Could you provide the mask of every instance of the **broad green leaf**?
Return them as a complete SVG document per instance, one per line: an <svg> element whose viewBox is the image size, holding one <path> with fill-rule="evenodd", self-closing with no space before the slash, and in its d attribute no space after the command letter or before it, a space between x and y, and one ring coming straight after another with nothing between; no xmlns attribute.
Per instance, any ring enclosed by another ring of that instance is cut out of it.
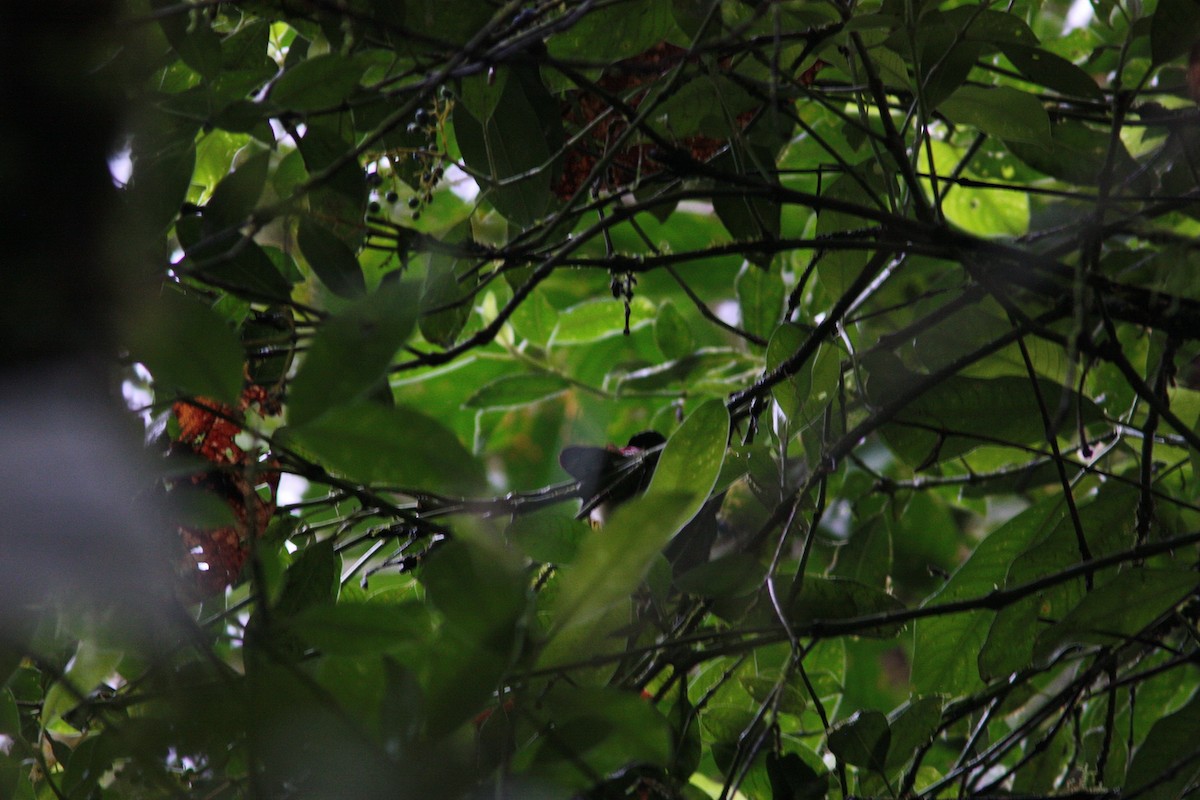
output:
<svg viewBox="0 0 1200 800"><path fill-rule="evenodd" d="M516 517L506 531L506 537L523 553L536 563L565 564L573 560L588 528L579 521L564 506L561 505Z"/></svg>
<svg viewBox="0 0 1200 800"><path fill-rule="evenodd" d="M925 618L915 622L912 679L915 690L923 695L940 693L952 696L971 691L981 686L977 659L996 613L982 609ZM1066 510L1059 497L1049 497L1024 511L987 536L939 591L930 596L922 605L926 607L982 596L1002 585L1012 561L1034 541L1065 517Z"/></svg>
<svg viewBox="0 0 1200 800"><path fill-rule="evenodd" d="M670 437L661 455L645 495L618 507L600 535L585 540L574 562L563 570L554 607L553 636L573 627L577 633L587 625L602 618L614 605L628 597L643 580L667 543L703 507L718 477L728 441L730 420L723 403L716 399L699 406ZM552 642L542 656L543 662L560 663L573 654Z"/></svg>
<svg viewBox="0 0 1200 800"><path fill-rule="evenodd" d="M352 125L348 113L307 119L304 135L297 144L309 177L324 176L320 184L305 195L309 212L355 252L359 249L364 233L363 217L366 211L368 196L365 174L356 159L346 159L346 155L354 146Z"/></svg>
<svg viewBox="0 0 1200 800"><path fill-rule="evenodd" d="M893 452L914 466L925 466L961 455L983 444L997 441L1031 444L1044 440L1045 428L1035 389L1027 377L970 378L955 375L937 384L916 398L883 429L883 437ZM876 353L864 360L868 372L867 393L873 402L882 405L923 378L910 372L890 353ZM1075 426L1074 411L1082 410L1085 423L1096 421L1101 417L1094 404L1054 382L1039 377L1036 388L1049 408L1056 408L1064 397L1068 399L1071 414L1066 424L1072 430Z"/></svg>
<svg viewBox="0 0 1200 800"><path fill-rule="evenodd" d="M319 416L329 409L357 400L382 379L395 354L410 333L416 316L416 294L413 285L405 283L385 283L321 325L291 385L289 393L288 418L292 425L303 424Z"/></svg>
<svg viewBox="0 0 1200 800"><path fill-rule="evenodd" d="M1055 90L1069 97L1081 97L1099 100L1103 97L1103 93L1092 77L1070 61L1038 47L1018 44L1009 44L1002 47L1005 55L1022 74L1026 78L1033 82Z"/></svg>
<svg viewBox="0 0 1200 800"><path fill-rule="evenodd" d="M40 714L40 724L45 727L70 732L70 727L60 717L79 704L102 682L111 677L125 656L124 650L107 647L92 639L84 639L75 647L74 654L63 671L61 680L55 681L46 695Z"/></svg>
<svg viewBox="0 0 1200 800"><path fill-rule="evenodd" d="M779 268L762 268L746 262L742 268L735 282L735 289L740 306L742 325L748 332L764 339L770 336L780 322L785 298L785 289Z"/></svg>
<svg viewBox="0 0 1200 800"><path fill-rule="evenodd" d="M482 490L486 483L483 467L441 422L414 409L402 407L388 408L367 402L343 407L298 426L291 426L280 432L288 446L294 446L334 472L364 483L375 483L454 494L473 494Z"/></svg>
<svg viewBox="0 0 1200 800"><path fill-rule="evenodd" d="M550 345L582 344L620 335L624 332L625 309L622 302L609 298L601 298L582 302L561 312L550 339ZM656 311L654 303L638 294L630 303L630 316L629 327L630 331L653 323Z"/></svg>
<svg viewBox="0 0 1200 800"><path fill-rule="evenodd" d="M483 539L469 542L458 540L449 542L439 548L422 570L420 576L430 601L457 633L474 646L493 649L501 653L512 652L515 627L525 608L527 601L528 582L514 554L503 549L497 541Z"/></svg>
<svg viewBox="0 0 1200 800"><path fill-rule="evenodd" d="M667 301L660 305L654 324L654 334L655 342L662 354L669 360L679 359L695 351L696 341L687 321L671 301Z"/></svg>
<svg viewBox="0 0 1200 800"><path fill-rule="evenodd" d="M1019 187L1015 189L989 188L940 183L941 208L948 221L960 228L976 235L987 237L1022 235L1028 231L1030 216L1029 195ZM962 151L937 141L928 143L938 175L942 178L958 171L963 178L977 180L979 176L968 169L961 169ZM932 201L932 191L928 193Z"/></svg>
<svg viewBox="0 0 1200 800"><path fill-rule="evenodd" d="M810 387L812 366L810 361L788 378L772 387L772 395L779 407L789 419L795 419L807 400ZM799 350L807 335L803 329L793 323L785 323L776 328L767 344L765 369L769 372L774 370Z"/></svg>
<svg viewBox="0 0 1200 800"><path fill-rule="evenodd" d="M337 604L319 604L310 606L294 615L287 623L289 630L324 653L357 656L365 656L397 649L426 647L433 630L426 605L413 602L401 604L341 602Z"/></svg>
<svg viewBox="0 0 1200 800"><path fill-rule="evenodd" d="M455 108L454 127L457 142L466 163L479 176L491 203L506 218L524 228L532 225L550 210L553 198L550 190L554 180L558 153L564 137L557 103L542 84L536 71L514 68L505 82L501 96L489 118L480 122L463 106Z"/></svg>
<svg viewBox="0 0 1200 800"><path fill-rule="evenodd" d="M1071 614L1086 597L1083 578L1077 578L1011 604L997 612L978 660L980 675L986 680L1007 675L1028 665L1034 658L1035 637L1046 625L1045 619L1061 619ZM1118 552L1128 546L1128 534L1122 520L1132 517L1137 495L1135 488L1122 484L1110 483L1102 487L1093 497L1076 499L1080 525L1093 557L1100 557ZM1070 517L1060 520L1013 560L1006 577L1006 586L1020 585L1054 573L1080 562L1081 556L1075 525ZM1104 572L1095 577L1097 592L1104 592L1112 573Z"/></svg>
<svg viewBox="0 0 1200 800"><path fill-rule="evenodd" d="M217 185L203 211L203 229L208 236L239 227L245 223L257 204L266 183L270 161L270 152L264 151L252 155Z"/></svg>
<svg viewBox="0 0 1200 800"><path fill-rule="evenodd" d="M489 409L500 409L513 408L537 403L558 395L570 388L570 384L560 376L548 373L533 373L504 376L482 387L469 397L463 404L466 408Z"/></svg>
<svg viewBox="0 0 1200 800"><path fill-rule="evenodd" d="M962 86L939 105L938 110L955 123L974 127L985 133L1007 140L1045 146L1051 139L1049 116L1035 96L1007 87L986 88L973 86Z"/></svg>
<svg viewBox="0 0 1200 800"><path fill-rule="evenodd" d="M893 713L889 721L890 733L890 740L886 763L887 769L894 769L902 766L912 759L916 752L930 742L937 731L942 717L943 699L938 696L914 698L897 712Z"/></svg>
<svg viewBox="0 0 1200 800"><path fill-rule="evenodd" d="M502 97L510 72L508 68L501 66L463 79L461 83L460 101L473 118L481 123L486 123L491 117Z"/></svg>
<svg viewBox="0 0 1200 800"><path fill-rule="evenodd" d="M730 434L730 417L722 401L714 399L706 402L690 413L683 423L670 437L660 457L647 490L648 495L672 495L686 493L692 495L692 507L687 517L694 515L707 500L720 474Z"/></svg>
<svg viewBox="0 0 1200 800"><path fill-rule="evenodd" d="M874 246L871 234L856 235L854 232L871 228L875 223L849 213L824 209L819 212L817 222L817 235L843 234L845 239L862 242L862 249L831 249L821 256L816 268L821 284L832 297L840 297L849 287L868 260L868 254ZM870 166L859 166L853 174L844 174L832 181L821 196L875 210L888 197L881 182Z"/></svg>
<svg viewBox="0 0 1200 800"><path fill-rule="evenodd" d="M609 621L604 616L629 597L649 572L653 561L672 537L683 527L694 512L695 503L691 492L668 494L661 491L647 494L619 506L605 525L602 534L586 538L572 563L562 568L552 610L552 634L538 662L544 666L567 663L579 657L578 642L584 640L596 644L598 637L609 633L603 630L593 632L593 623Z"/></svg>
<svg viewBox="0 0 1200 800"><path fill-rule="evenodd" d="M772 800L823 800L827 795L829 787L829 776L827 771L818 772L796 753L777 754L771 751L766 758L766 768L772 791Z"/></svg>
<svg viewBox="0 0 1200 800"><path fill-rule="evenodd" d="M1029 166L1049 176L1080 185L1096 185L1107 160L1108 150L1111 144L1117 148L1113 163L1113 177L1123 180L1138 173L1139 166L1120 139L1113 141L1107 130L1090 127L1081 123L1066 121L1053 124L1050 138L1036 143L1008 140L1005 144L1016 157ZM1136 182L1131 186L1138 190L1142 187Z"/></svg>
<svg viewBox="0 0 1200 800"><path fill-rule="evenodd" d="M724 394L749 381L761 371L761 362L741 352L728 348L702 348L677 359L617 376L617 384L620 391L653 391L679 386L687 386L696 394Z"/></svg>
<svg viewBox="0 0 1200 800"><path fill-rule="evenodd" d="M829 731L828 744L831 752L846 763L878 772L882 772L887 759L890 740L890 731L887 719L881 712L868 710L855 712L851 717L836 725Z"/></svg>
<svg viewBox="0 0 1200 800"><path fill-rule="evenodd" d="M287 302L291 293L291 282L283 276L264 250L252 240L241 237L235 233L210 240L204 248L187 250L192 263L184 262L185 268L190 266L193 274L240 297L259 302Z"/></svg>
<svg viewBox="0 0 1200 800"><path fill-rule="evenodd" d="M1200 5L1193 0L1160 0L1151 20L1150 33L1151 54L1155 64L1163 64L1187 52L1200 37Z"/></svg>
<svg viewBox="0 0 1200 800"><path fill-rule="evenodd" d="M722 192L713 197L713 209L734 240L751 242L775 240L780 236L781 207L778 201L758 196L745 196ZM715 157L710 164L711 168L770 185L778 182L774 170L776 152L765 147L754 145L740 145L735 141L728 151ZM772 260L771 252L758 252L748 248L746 258L762 267L768 266Z"/></svg>
<svg viewBox="0 0 1200 800"><path fill-rule="evenodd" d="M161 400L168 400L176 396L194 396L209 397L230 405L235 403L242 389L245 356L241 343L233 329L210 308L200 301L168 289L155 303L149 317L131 334L137 338L130 343L132 356L146 365L153 376Z"/></svg>
<svg viewBox="0 0 1200 800"><path fill-rule="evenodd" d="M1035 658L1044 658L1063 645L1079 643L1115 646L1135 635L1187 597L1200 585L1200 577L1195 572L1144 568L1133 568L1104 583L1103 587L1090 593L1062 619L1038 635L1034 650Z"/></svg>
<svg viewBox="0 0 1200 800"><path fill-rule="evenodd" d="M300 551L296 561L285 571L283 589L273 609L274 613L284 617L290 617L315 606L332 602L337 596L341 559L334 549L333 539L326 539Z"/></svg>
<svg viewBox="0 0 1200 800"><path fill-rule="evenodd" d="M589 688L560 683L538 703L539 709L555 721L554 729L545 733L531 744L535 749L526 772L529 776L557 786L583 790L593 785L595 775L611 775L630 765L652 765L663 767L669 765L674 743L671 726L663 715L652 704L635 692L613 688Z"/></svg>
<svg viewBox="0 0 1200 800"><path fill-rule="evenodd" d="M536 290L519 305L510 318L510 323L518 335L540 346L546 346L554 332L560 312L546 298L543 292Z"/></svg>
<svg viewBox="0 0 1200 800"><path fill-rule="evenodd" d="M270 101L276 105L294 111L315 111L339 105L356 88L365 68L363 64L351 58L336 54L326 54L305 59L283 73L273 85L269 95Z"/></svg>
<svg viewBox="0 0 1200 800"><path fill-rule="evenodd" d="M886 588L892 581L892 545L889 527L881 516L874 516L854 528L848 541L839 548L836 564L831 574L837 577L848 579L879 588Z"/></svg>
<svg viewBox="0 0 1200 800"><path fill-rule="evenodd" d="M671 2L667 0L632 0L604 8L582 16L573 26L549 38L548 47L551 55L558 58L591 60L607 64L639 54L666 38L675 28Z"/></svg>
<svg viewBox="0 0 1200 800"><path fill-rule="evenodd" d="M478 271L474 262L435 252L430 256L420 301L419 327L423 336L430 342L446 348L454 344L471 314L478 280Z"/></svg>
<svg viewBox="0 0 1200 800"><path fill-rule="evenodd" d="M733 553L698 566L686 572L675 579L675 585L680 590L700 597L713 598L745 596L762 586L766 571L765 566L757 559L745 553Z"/></svg>
<svg viewBox="0 0 1200 800"><path fill-rule="evenodd" d="M851 580L806 575L800 592L785 607L789 622L794 628L801 629L816 623L849 619L864 616L899 612L904 610L904 604L894 596L880 589ZM863 629L856 635L874 638L890 638L896 636L902 628L901 624L891 623ZM758 614L764 622L777 621L774 610L765 609Z"/></svg>
<svg viewBox="0 0 1200 800"><path fill-rule="evenodd" d="M358 259L341 238L335 235L323 225L310 217L305 217L299 224L297 243L311 269L331 291L340 296L350 298L361 296L366 290L364 277Z"/></svg>
<svg viewBox="0 0 1200 800"><path fill-rule="evenodd" d="M1135 752L1127 775L1123 792L1146 800L1177 800L1187 794L1186 789L1193 784L1200 772L1200 760L1196 756L1196 733L1200 728L1200 692L1196 692L1184 707L1157 722Z"/></svg>

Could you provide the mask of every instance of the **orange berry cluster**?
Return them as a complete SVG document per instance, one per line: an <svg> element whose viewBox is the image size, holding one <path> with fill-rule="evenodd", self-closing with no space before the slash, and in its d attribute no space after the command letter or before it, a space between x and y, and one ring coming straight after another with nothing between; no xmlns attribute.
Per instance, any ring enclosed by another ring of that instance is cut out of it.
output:
<svg viewBox="0 0 1200 800"><path fill-rule="evenodd" d="M279 414L279 402L261 387L252 385L244 389L236 408L204 397L174 403L172 408L181 428L172 446L172 452L182 448L213 464L210 469L189 476L176 484L175 489L186 487L215 495L231 509L234 523L214 528L202 528L180 525L178 530L183 551L177 564L181 595L187 601L198 601L224 590L236 581L249 555L248 542L265 532L275 510L279 473L272 463L260 464L234 441L241 432L245 412L252 408L264 415Z"/></svg>

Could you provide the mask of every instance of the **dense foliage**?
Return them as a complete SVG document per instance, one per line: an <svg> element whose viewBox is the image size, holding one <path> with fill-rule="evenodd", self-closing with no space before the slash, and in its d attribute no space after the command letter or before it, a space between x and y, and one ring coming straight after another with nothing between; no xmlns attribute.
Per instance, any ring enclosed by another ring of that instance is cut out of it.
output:
<svg viewBox="0 0 1200 800"><path fill-rule="evenodd" d="M126 228L156 289L125 330L122 375L160 459L177 606L153 636L138 636L103 613L44 617L20 659L0 652L0 797L238 797L787 798L999 796L1182 798L1200 783L1199 575L1200 232L1200 7L1193 0L975 3L929 0L300 0L178 3L134 0L94 71L128 98L127 137L114 157ZM578 518L599 500L623 500L600 526Z"/></svg>

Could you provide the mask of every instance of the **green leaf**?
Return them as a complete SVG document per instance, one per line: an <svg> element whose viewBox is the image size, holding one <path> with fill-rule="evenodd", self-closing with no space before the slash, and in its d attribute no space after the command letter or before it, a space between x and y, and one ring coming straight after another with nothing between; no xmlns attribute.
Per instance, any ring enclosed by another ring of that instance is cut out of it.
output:
<svg viewBox="0 0 1200 800"><path fill-rule="evenodd" d="M573 26L551 37L547 44L550 54L557 58L593 60L606 64L639 54L666 38L675 28L671 3L667 0L631 0L581 16Z"/></svg>
<svg viewBox="0 0 1200 800"><path fill-rule="evenodd" d="M560 683L539 702L539 708L556 722L554 729L539 736L533 743L534 751L526 774L540 782L581 791L593 785L594 776L618 775L623 768L638 765L665 767L670 763L674 740L672 729L666 718L652 704L634 692L612 688L576 687Z"/></svg>
<svg viewBox="0 0 1200 800"><path fill-rule="evenodd" d="M300 62L283 73L271 88L269 99L275 105L294 111L304 112L325 109L342 103L357 86L365 68L363 64L351 58L336 54L327 54L311 57Z"/></svg>
<svg viewBox="0 0 1200 800"><path fill-rule="evenodd" d="M887 769L899 768L909 762L918 750L928 744L937 732L942 717L943 699L937 696L914 698L897 712L892 715L889 722L890 732L890 740L886 764Z"/></svg>
<svg viewBox="0 0 1200 800"><path fill-rule="evenodd" d="M414 602L399 604L375 603L342 603L335 604L315 604L300 611L288 620L289 630L324 653L340 655L362 656L394 650L426 647L433 630L426 605Z"/></svg>
<svg viewBox="0 0 1200 800"><path fill-rule="evenodd" d="M541 291L536 290L519 305L510 318L510 322L518 335L540 346L545 346L553 334L560 313L550 302Z"/></svg>
<svg viewBox="0 0 1200 800"><path fill-rule="evenodd" d="M532 561L550 564L563 564L571 562L575 557L587 528L583 525L563 505L517 516L507 529L506 534L509 540Z"/></svg>
<svg viewBox="0 0 1200 800"><path fill-rule="evenodd" d="M1113 177L1122 180L1139 172L1139 165L1119 139L1114 141L1107 132L1075 122L1060 122L1052 126L1050 139L1034 144L1013 140L1006 141L1006 146L1022 162L1044 174L1069 182L1087 186L1096 185L1107 160L1108 149L1112 143L1117 149L1113 164ZM1130 186L1139 188L1136 182Z"/></svg>
<svg viewBox="0 0 1200 800"><path fill-rule="evenodd" d="M796 628L803 628L817 622L850 619L861 616L899 612L905 609L904 603L881 589L850 580L806 575L800 592L785 608L789 623ZM857 635L874 638L890 638L896 636L902 628L902 624L892 623L858 631ZM773 609L765 609L759 613L764 622L777 620Z"/></svg>
<svg viewBox="0 0 1200 800"><path fill-rule="evenodd" d="M383 377L396 352L408 337L416 316L415 288L409 283L385 283L321 325L290 387L288 413L289 422L295 425L304 424L336 406L351 402L362 396Z"/></svg>
<svg viewBox="0 0 1200 800"><path fill-rule="evenodd" d="M1035 96L1007 87L992 87L962 86L939 105L938 110L955 123L974 127L985 133L1007 140L1045 146L1051 139L1049 116Z"/></svg>
<svg viewBox="0 0 1200 800"><path fill-rule="evenodd" d="M1196 733L1200 728L1200 692L1196 692L1185 706L1156 722L1134 754L1122 792L1146 800L1176 800L1187 795L1187 790L1200 775L1200 760L1196 756Z"/></svg>
<svg viewBox="0 0 1200 800"><path fill-rule="evenodd" d="M1200 4L1192 0L1160 0L1151 21L1150 30L1151 53L1154 64L1163 64L1187 52L1200 37Z"/></svg>
<svg viewBox="0 0 1200 800"><path fill-rule="evenodd" d="M778 268L761 268L746 262L740 271L735 282L735 288L741 311L742 326L748 332L764 339L768 338L780 323L783 312L785 293L781 272Z"/></svg>
<svg viewBox="0 0 1200 800"><path fill-rule="evenodd" d="M301 550L295 562L285 571L283 588L273 610L282 617L290 617L315 606L328 603L336 599L339 584L341 557L335 552L333 538L309 546Z"/></svg>
<svg viewBox="0 0 1200 800"><path fill-rule="evenodd" d="M355 255L343 241L326 227L309 216L300 221L297 237L297 243L310 267L330 291L342 297L352 298L364 295L366 288L361 267Z"/></svg>
<svg viewBox="0 0 1200 800"><path fill-rule="evenodd" d="M191 264L184 262L193 274L247 300L262 302L287 302L290 298L292 286L290 281L283 275L263 249L251 239L242 237L234 231L206 241L202 246L186 250Z"/></svg>
<svg viewBox="0 0 1200 800"><path fill-rule="evenodd" d="M722 402L713 399L696 408L667 441L645 495L618 507L601 535L586 539L574 562L562 570L553 618L553 636L560 638L564 630L573 629L576 636L633 593L669 541L703 507L719 475L729 435L730 418ZM560 663L576 654L569 645L557 645L553 639L542 657L543 662Z"/></svg>
<svg viewBox="0 0 1200 800"><path fill-rule="evenodd" d="M827 772L819 774L798 755L794 753L788 753L781 755L771 752L766 756L766 768L772 791L772 800L823 800L827 795L829 787L829 776Z"/></svg>
<svg viewBox="0 0 1200 800"><path fill-rule="evenodd" d="M430 257L420 301L419 327L423 336L430 342L445 348L451 347L456 341L471 314L478 278L478 271L473 261L455 258L446 254L434 253Z"/></svg>
<svg viewBox="0 0 1200 800"><path fill-rule="evenodd" d="M449 542L439 548L422 569L420 577L429 599L446 620L467 642L502 653L511 652L515 627L526 606L528 582L512 553L503 549L497 542L480 538L470 542L459 540Z"/></svg>
<svg viewBox="0 0 1200 800"><path fill-rule="evenodd" d="M147 321L133 331L136 340L130 343L132 356L146 365L154 378L156 389L164 400L177 396L198 396L209 397L230 405L235 403L242 390L244 353L236 332L209 307L200 301L167 289L154 305Z"/></svg>
<svg viewBox="0 0 1200 800"><path fill-rule="evenodd" d="M722 193L714 196L712 200L714 211L732 237L739 241L771 241L779 237L781 226L781 204L777 201L757 195L742 195L735 193ZM771 185L778 183L774 170L776 153L764 147L740 144L735 140L728 151L719 155L710 162L710 168ZM772 253L747 250L745 257L764 268L772 262Z"/></svg>
<svg viewBox="0 0 1200 800"><path fill-rule="evenodd" d="M561 312L550 339L550 346L588 343L620 335L624 332L624 306L621 302L608 298L601 298L582 302ZM653 323L656 311L654 304L649 300L639 295L634 297L630 304L630 316L629 327L631 331Z"/></svg>
<svg viewBox="0 0 1200 800"><path fill-rule="evenodd" d="M1134 636L1191 594L1200 583L1200 576L1193 571L1135 568L1122 573L1098 590L1087 594L1066 616L1037 636L1034 650L1036 659L1044 659L1062 646L1077 643L1115 646Z"/></svg>
<svg viewBox="0 0 1200 800"><path fill-rule="evenodd" d="M280 432L287 444L302 450L334 472L364 483L376 483L450 494L476 494L487 484L483 467L463 446L455 435L439 421L411 408L399 407L391 408L365 403L343 407L298 426L290 427Z"/></svg>
<svg viewBox="0 0 1200 800"><path fill-rule="evenodd" d="M831 752L846 763L880 773L884 770L890 742L890 731L887 719L881 712L868 710L855 712L851 717L836 725L829 732L828 745Z"/></svg>
<svg viewBox="0 0 1200 800"><path fill-rule="evenodd" d="M1035 636L1048 624L1045 619L1061 619L1071 613L1087 596L1084 579L1077 578L1011 604L997 612L978 658L979 673L984 680L1003 677L1030 664L1034 657ZM1076 499L1079 523L1094 557L1112 554L1128 546L1128 536L1123 526L1113 522L1132 516L1137 494L1134 487L1110 482L1099 489L1094 496ZM1063 518L1034 540L1010 565L1004 585L1015 586L1049 575L1078 563L1081 557L1073 519ZM1103 591L1111 573L1099 573L1097 591Z"/></svg>
<svg viewBox="0 0 1200 800"><path fill-rule="evenodd" d="M483 386L468 398L463 405L468 408L487 409L508 409L537 403L560 394L570 388L570 384L563 378L557 375L545 373L536 373L505 376Z"/></svg>
<svg viewBox="0 0 1200 800"><path fill-rule="evenodd" d="M661 353L669 360L675 360L693 352L696 348L696 340L686 320L671 301L666 301L660 305L654 324L654 334L655 342Z"/></svg>
<svg viewBox="0 0 1200 800"><path fill-rule="evenodd" d="M488 71L464 78L461 83L461 88L459 93L460 101L475 120L485 124L491 118L501 100L511 71L506 67L500 66Z"/></svg>
<svg viewBox="0 0 1200 800"><path fill-rule="evenodd" d="M952 696L972 691L981 685L977 660L995 612L980 609L956 614L928 617L915 622L912 679L915 691L925 694L943 693ZM1037 538L1065 518L1065 508L1058 497L1049 497L1024 511L988 535L939 591L930 596L922 605L931 606L982 596L1003 584L1011 562Z"/></svg>
<svg viewBox="0 0 1200 800"><path fill-rule="evenodd" d="M61 720L61 716L79 704L93 689L112 676L125 656L125 651L104 646L93 639L85 639L76 646L73 656L63 671L61 680L55 681L46 695L39 718L43 727L70 732L71 727Z"/></svg>
<svg viewBox="0 0 1200 800"><path fill-rule="evenodd" d="M465 106L456 106L453 119L456 139L466 164L477 173L491 203L506 218L523 227L531 226L551 209L553 198L551 191L557 167L556 156L563 141L562 125L557 103L541 83L536 72L512 67L512 74L505 82L501 96L489 118L481 121L472 116Z"/></svg>
<svg viewBox="0 0 1200 800"><path fill-rule="evenodd" d="M707 598L738 597L752 593L762 585L767 569L755 558L745 553L733 553L693 568L675 579L675 585L681 591Z"/></svg>
<svg viewBox="0 0 1200 800"><path fill-rule="evenodd" d="M706 502L720 474L729 439L731 422L729 414L722 401L714 399L708 401L696 408L670 437L660 457L647 490L648 495L672 495L686 493L692 495L692 504L688 518L694 515Z"/></svg>
<svg viewBox="0 0 1200 800"><path fill-rule="evenodd" d="M242 226L256 206L265 186L270 162L270 152L264 151L251 156L217 185L203 211L203 230L209 236Z"/></svg>
<svg viewBox="0 0 1200 800"><path fill-rule="evenodd" d="M883 429L884 438L893 452L914 466L925 466L964 454L983 444L998 441L1032 444L1044 440L1045 430L1036 393L1027 377L971 378L953 375L916 398ZM890 353L876 353L864 360L869 374L867 393L874 403L883 404L922 377L910 372ZM1067 398L1071 412L1082 411L1084 423L1098 420L1100 415L1094 404L1056 383L1039 377L1036 388L1049 408L1057 408L1062 398ZM1071 417L1069 423L1073 429L1076 421Z"/></svg>
<svg viewBox="0 0 1200 800"><path fill-rule="evenodd" d="M1028 80L1059 92L1068 97L1079 97L1102 100L1103 93L1096 81L1079 67L1062 57L1038 47L1018 44L1009 44L1002 47L1005 55L1021 73Z"/></svg>

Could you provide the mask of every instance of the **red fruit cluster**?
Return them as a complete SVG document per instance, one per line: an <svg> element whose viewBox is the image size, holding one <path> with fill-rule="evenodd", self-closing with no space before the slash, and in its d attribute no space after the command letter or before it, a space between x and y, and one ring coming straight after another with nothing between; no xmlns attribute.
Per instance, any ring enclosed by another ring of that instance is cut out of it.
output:
<svg viewBox="0 0 1200 800"><path fill-rule="evenodd" d="M570 140L575 143L564 152L563 170L552 191L561 199L567 200L588 181L599 160L607 154L628 128L628 120L601 95L621 97L626 106L637 109L654 83L687 58L686 50L662 41L643 53L607 67L596 82L599 93L583 89L573 90L564 97L562 114ZM656 174L665 167L651 157L655 145L637 142L623 147L613 155L601 180L602 188L609 190L632 183L638 178ZM674 143L698 162L707 161L726 144L727 140L695 134ZM739 114L738 122L744 126L753 116L754 111Z"/></svg>
<svg viewBox="0 0 1200 800"><path fill-rule="evenodd" d="M210 469L192 475L176 483L175 489L189 488L209 493L217 497L232 510L233 524L212 528L178 527L183 552L177 564L181 595L188 601L198 601L222 591L236 581L249 555L248 542L264 532L274 514L279 473L272 463L260 464L234 441L241 432L245 412L252 408L264 416L279 413L279 402L260 386L249 386L243 391L236 408L204 397L176 402L172 408L181 428L172 446L172 452L182 449L196 454L212 464Z"/></svg>

